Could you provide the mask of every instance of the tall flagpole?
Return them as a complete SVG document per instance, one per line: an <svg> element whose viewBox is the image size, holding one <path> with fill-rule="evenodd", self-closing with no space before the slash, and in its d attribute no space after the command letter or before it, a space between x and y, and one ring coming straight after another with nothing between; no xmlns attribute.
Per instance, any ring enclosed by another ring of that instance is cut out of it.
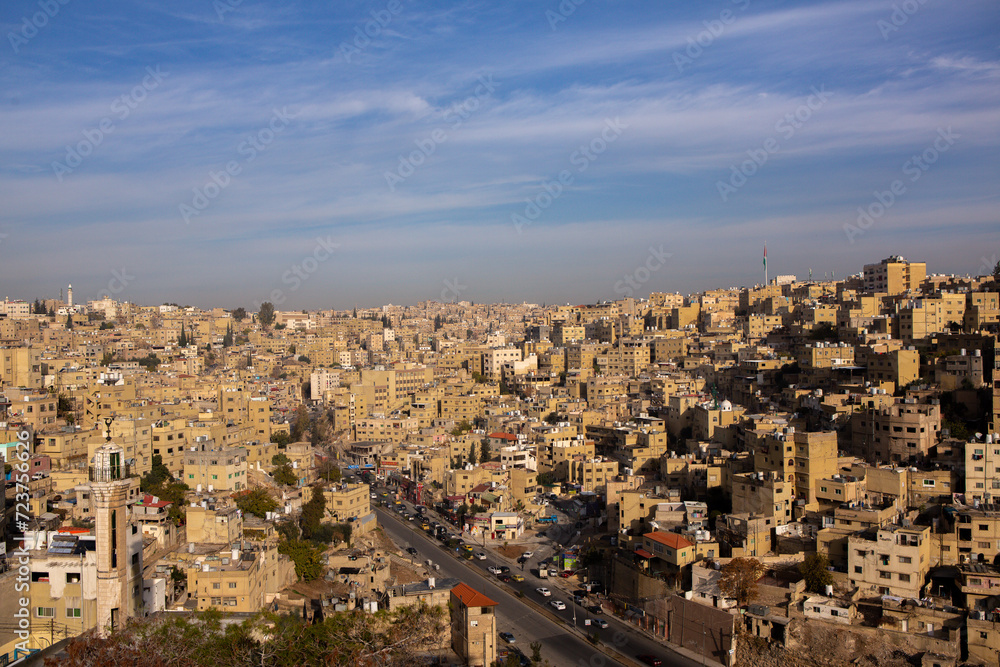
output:
<svg viewBox="0 0 1000 667"><path fill-rule="evenodd" d="M767 260L766 242L765 240L764 245L764 252L763 257L764 275L765 279L764 286L766 287L768 284Z"/></svg>

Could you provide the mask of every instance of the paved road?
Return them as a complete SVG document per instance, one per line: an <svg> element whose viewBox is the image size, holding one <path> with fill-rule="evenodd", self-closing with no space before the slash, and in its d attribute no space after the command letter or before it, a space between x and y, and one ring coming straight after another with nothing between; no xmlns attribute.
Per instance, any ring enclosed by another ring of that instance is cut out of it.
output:
<svg viewBox="0 0 1000 667"><path fill-rule="evenodd" d="M592 632L596 627L584 627L586 618L602 618L610 627L599 631L602 643L617 650L620 657L618 664L635 665L634 656L641 654L657 655L666 666L693 667L698 663L670 651L668 647L637 632L611 615L594 616L581 606L574 604L572 596L561 588L566 580L539 579L532 574L533 567L526 567L523 571L516 565L511 566L512 573L524 575L525 582L501 583L485 569L492 565L511 564L487 550L488 560L463 561L459 559L439 541L430 537L411 522L401 520L396 512L378 507L379 523L400 546L413 546L418 550L421 563L429 559L440 566L439 577L453 577L465 582L498 602L498 632L512 632L516 638L516 646L530 657L529 643L538 640L542 645L542 657L557 667L600 667L613 661L571 630L575 610L577 627L582 631ZM562 600L566 605L566 611L547 610L562 620L557 622L527 603L525 599L546 606L551 600ZM543 597L534 591L539 585L551 589L552 597ZM526 599L516 597L515 591L522 591Z"/></svg>

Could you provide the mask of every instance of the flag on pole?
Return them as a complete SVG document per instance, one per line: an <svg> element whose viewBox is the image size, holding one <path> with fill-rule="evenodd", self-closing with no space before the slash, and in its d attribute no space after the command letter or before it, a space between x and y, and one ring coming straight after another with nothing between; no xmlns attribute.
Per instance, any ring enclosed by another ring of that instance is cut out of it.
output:
<svg viewBox="0 0 1000 667"><path fill-rule="evenodd" d="M763 265L766 269L767 259L766 242L764 243L763 260Z"/></svg>

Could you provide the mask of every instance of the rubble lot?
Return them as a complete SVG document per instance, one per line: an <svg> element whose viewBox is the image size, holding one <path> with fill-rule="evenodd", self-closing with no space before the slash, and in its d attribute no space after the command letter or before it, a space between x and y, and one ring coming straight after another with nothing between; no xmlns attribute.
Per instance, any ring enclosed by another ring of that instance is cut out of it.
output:
<svg viewBox="0 0 1000 667"><path fill-rule="evenodd" d="M852 665L863 667L912 667L919 664L922 652L910 653L878 636L869 641L860 640L857 635L845 632L809 632L809 642L802 648L791 650L757 637L745 635L740 637L737 650L737 664L753 665L757 667L836 667Z"/></svg>
<svg viewBox="0 0 1000 667"><path fill-rule="evenodd" d="M495 550L501 555L512 560L515 560L521 556L524 552L528 550L527 547L519 545L508 545L502 546Z"/></svg>

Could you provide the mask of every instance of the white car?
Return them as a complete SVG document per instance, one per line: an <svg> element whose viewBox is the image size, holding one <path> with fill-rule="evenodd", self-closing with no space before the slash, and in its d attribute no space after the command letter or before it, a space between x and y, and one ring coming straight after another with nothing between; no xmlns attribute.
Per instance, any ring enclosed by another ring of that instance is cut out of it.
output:
<svg viewBox="0 0 1000 667"><path fill-rule="evenodd" d="M486 560L487 557L485 553L481 552L479 552L475 554L475 558L479 560Z"/></svg>
<svg viewBox="0 0 1000 667"><path fill-rule="evenodd" d="M501 571L499 567L495 566L491 566L487 568L490 573L496 575L502 574L501 573Z"/></svg>
<svg viewBox="0 0 1000 667"><path fill-rule="evenodd" d="M566 604L559 600L554 600L550 602L550 605L556 609L561 611L566 609Z"/></svg>
<svg viewBox="0 0 1000 667"><path fill-rule="evenodd" d="M544 587L538 587L540 588L536 588L536 592L545 597L551 596L551 592L548 588Z"/></svg>
<svg viewBox="0 0 1000 667"><path fill-rule="evenodd" d="M522 558L527 559L531 558L533 556L533 552L531 551L525 551L521 556Z"/></svg>

